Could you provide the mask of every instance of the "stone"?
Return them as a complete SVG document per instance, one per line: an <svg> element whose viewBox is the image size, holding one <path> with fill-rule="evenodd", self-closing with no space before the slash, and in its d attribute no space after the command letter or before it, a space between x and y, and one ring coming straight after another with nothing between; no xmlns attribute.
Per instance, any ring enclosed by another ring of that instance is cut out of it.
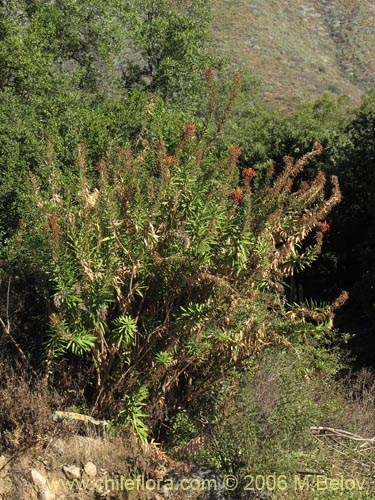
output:
<svg viewBox="0 0 375 500"><path fill-rule="evenodd" d="M160 492L163 497L167 499L172 499L179 496L183 491L185 498L196 498L199 491L199 499L216 500L226 500L227 498L223 477L220 472L216 467L208 465L204 466L186 465L185 470L180 471L172 470L164 480L162 488Z"/></svg>
<svg viewBox="0 0 375 500"><path fill-rule="evenodd" d="M46 491L43 491L42 496L43 500L54 500L56 499L56 495L48 490L44 490Z"/></svg>
<svg viewBox="0 0 375 500"><path fill-rule="evenodd" d="M79 467L73 465L71 466L65 466L63 467L63 471L68 480L80 479L81 475L81 471Z"/></svg>
<svg viewBox="0 0 375 500"><path fill-rule="evenodd" d="M95 477L97 474L97 469L94 463L90 461L89 462L88 461L84 467L84 469L85 473L90 477Z"/></svg>
<svg viewBox="0 0 375 500"><path fill-rule="evenodd" d="M35 486L36 485L39 489L44 490L46 487L46 478L40 473L36 470L35 471L34 469L30 471L32 480Z"/></svg>
<svg viewBox="0 0 375 500"><path fill-rule="evenodd" d="M51 445L51 448L57 453L61 455L64 453L65 448L65 444L63 440L61 439L55 439Z"/></svg>

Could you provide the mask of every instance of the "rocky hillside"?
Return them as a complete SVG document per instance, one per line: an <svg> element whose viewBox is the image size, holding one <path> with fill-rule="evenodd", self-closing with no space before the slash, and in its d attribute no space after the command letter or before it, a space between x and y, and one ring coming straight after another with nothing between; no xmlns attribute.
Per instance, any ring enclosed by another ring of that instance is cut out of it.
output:
<svg viewBox="0 0 375 500"><path fill-rule="evenodd" d="M375 85L375 58L373 50L375 43L375 0L212 0L213 22L212 31L219 53L229 58L240 67L248 67L264 81L264 96L270 102L280 108L290 107L302 100L317 96L324 92L350 95L356 104L364 92Z"/></svg>

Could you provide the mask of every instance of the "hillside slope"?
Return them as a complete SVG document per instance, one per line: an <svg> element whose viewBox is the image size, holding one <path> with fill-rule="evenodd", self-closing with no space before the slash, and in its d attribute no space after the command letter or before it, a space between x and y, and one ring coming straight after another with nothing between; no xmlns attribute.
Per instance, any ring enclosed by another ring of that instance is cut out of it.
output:
<svg viewBox="0 0 375 500"><path fill-rule="evenodd" d="M230 58L232 62L240 67L247 67L264 80L264 95L267 100L278 107L287 108L299 101L315 97L326 91L335 94L347 94L357 103L364 92L375 85L375 58L373 50L375 43L375 0L212 0L213 19L212 33L219 54Z"/></svg>

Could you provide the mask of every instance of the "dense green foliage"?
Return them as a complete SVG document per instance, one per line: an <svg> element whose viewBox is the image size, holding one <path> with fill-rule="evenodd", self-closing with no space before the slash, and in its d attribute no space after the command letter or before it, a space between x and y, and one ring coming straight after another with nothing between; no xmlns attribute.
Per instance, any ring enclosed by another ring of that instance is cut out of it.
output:
<svg viewBox="0 0 375 500"><path fill-rule="evenodd" d="M128 57L124 64L123 77L126 88L133 88L135 85L153 92L157 91L165 97L171 98L183 95L190 100L196 94L199 83L199 77L204 69L209 66L210 58L207 53L208 31L210 18L207 1L203 0L192 0L183 3L172 0L163 0L156 2L152 0L146 0L138 1L128 0L126 4L128 28L127 35L131 45L128 50Z"/></svg>

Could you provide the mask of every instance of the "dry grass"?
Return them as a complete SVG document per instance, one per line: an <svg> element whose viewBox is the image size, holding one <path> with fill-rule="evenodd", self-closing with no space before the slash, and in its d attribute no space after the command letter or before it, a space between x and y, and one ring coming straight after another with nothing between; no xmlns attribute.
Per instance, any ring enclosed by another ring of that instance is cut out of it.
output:
<svg viewBox="0 0 375 500"><path fill-rule="evenodd" d="M0 458L0 500L36 500L41 497L37 487L32 483L31 470L36 470L47 479L50 493L55 494L55 499L73 500L78 499L92 500L98 497L95 480L107 479L110 485L112 480L115 492L106 498L120 499L130 498L126 491L116 490L121 478L135 478L140 475L146 478L156 479L164 476L168 469L177 465L154 444L141 445L132 433L124 431L102 435L92 426L76 424L68 421L54 422L51 416L56 409L64 408L66 401L52 393L45 382L30 380L25 370L14 372L4 360L0 362ZM76 466L80 468L83 479L89 479L83 471L86 462L93 462L97 469L97 475L89 485L75 485L66 480L63 470L63 466ZM156 498L145 491L134 491L131 496L132 500Z"/></svg>
<svg viewBox="0 0 375 500"><path fill-rule="evenodd" d="M272 500L373 500L375 496L375 443L356 441L340 429L367 439L375 438L375 373L367 369L338 380L324 370L311 371L306 355L299 356L270 352L263 356L258 369L252 377L241 386L241 397L233 407L228 421L217 427L214 439L208 441L207 448L202 452L219 458L219 466L224 469L232 467L235 474L245 466L250 476L286 478L287 488L285 492L277 487L272 493ZM353 491L331 487L332 480L347 480L354 481ZM312 428L321 426L336 429L336 433L315 434ZM314 482L317 476L327 484L327 489L316 489ZM305 478L308 483L304 491L299 491L298 487Z"/></svg>
<svg viewBox="0 0 375 500"><path fill-rule="evenodd" d="M3 424L6 418L8 429L1 439L6 440L7 448L2 450L8 457L12 455L14 459L0 474L0 496L3 500L26 499L37 500L38 496L37 490L31 482L30 475L31 468L37 470L47 478L49 482L66 480L62 471L63 465L77 465L82 471L85 464L90 461L96 464L99 479L117 480L121 477L133 478L140 474L148 478L156 479L164 476L169 468L177 468L182 465L174 462L154 444L142 445L129 433L113 436L98 437L94 429L86 428L85 435L76 435L77 430L69 424L51 424L51 401L56 402L43 384L30 388L26 379L7 374L7 389L2 391L0 399L2 405L0 412ZM317 492L312 489L305 491L274 492L272 500L370 500L375 493L374 474L375 454L373 449L363 449L355 442L326 439L322 438L314 444L311 450L305 449L304 456L310 456L306 463L306 470L323 471L330 479L343 477L365 482L367 491L351 493ZM333 418L318 423L344 429L366 437L375 436L375 374L366 368L355 374L350 374L344 382L335 383L320 392L318 383L311 397L319 399L321 405L333 404L337 407L329 412ZM280 373L264 366L265 370L254 380L254 400L265 420L280 398ZM93 485L85 489L61 490L61 485L50 491L56 494L56 499L74 500L79 498L89 500L96 498ZM135 500L157 499L157 492L134 491L131 498ZM118 500L129 498L125 492L118 491L111 497ZM14 396L13 400L7 395L11 392ZM14 426L9 428L9 421ZM29 425L24 425L26 419Z"/></svg>
<svg viewBox="0 0 375 500"><path fill-rule="evenodd" d="M133 478L141 474L148 478L157 479L164 476L169 468L177 469L183 465L172 460L154 444L141 445L131 433L125 433L115 436L98 436L93 428L79 429L84 435L77 435L77 430L68 423L55 424L51 418L51 413L61 401L49 393L46 384L33 385L23 376L8 372L4 362L1 366L2 388L0 395L0 421L2 452L12 461L0 472L0 496L2 500L27 499L36 500L38 496L36 488L31 484L30 473L31 469L37 470L51 481L65 479L62 469L64 465L76 465L82 470L87 462L92 461L97 467L98 477L116 481L120 477ZM290 399L292 407L285 418L295 417L294 411L304 411L298 406L300 397L303 404L308 404L309 398L316 400L321 407L330 408L321 412L328 417L310 423L308 414L304 417L308 426L313 423L347 430L367 438L375 437L375 373L368 369L364 369L328 386L307 378L304 387L294 389L287 385L288 394L284 394L282 379L291 370L291 364L285 363L278 369L265 360L263 369L253 381L253 402L262 416L262 421L268 421L283 396ZM366 491L350 493L315 492L311 489L303 492L293 491L286 496L279 492L272 496L273 500L369 500L375 496L375 448L363 448L356 442L322 437L303 450L305 459L301 459L299 465L302 470L322 471L328 478L348 478L365 482ZM84 490L61 491L56 489L56 499L61 498L68 500L95 498L94 486ZM156 499L158 495L139 491L132 494L134 500ZM124 492L116 492L115 498L119 500L128 498ZM297 436L291 436L292 443Z"/></svg>
<svg viewBox="0 0 375 500"><path fill-rule="evenodd" d="M0 378L1 382L0 391L0 453L2 448L16 454L32 447L44 446L53 433L54 428L51 416L53 406L59 404L60 398L50 392L47 385L43 380L31 381L25 371L17 374L4 362L0 362Z"/></svg>

